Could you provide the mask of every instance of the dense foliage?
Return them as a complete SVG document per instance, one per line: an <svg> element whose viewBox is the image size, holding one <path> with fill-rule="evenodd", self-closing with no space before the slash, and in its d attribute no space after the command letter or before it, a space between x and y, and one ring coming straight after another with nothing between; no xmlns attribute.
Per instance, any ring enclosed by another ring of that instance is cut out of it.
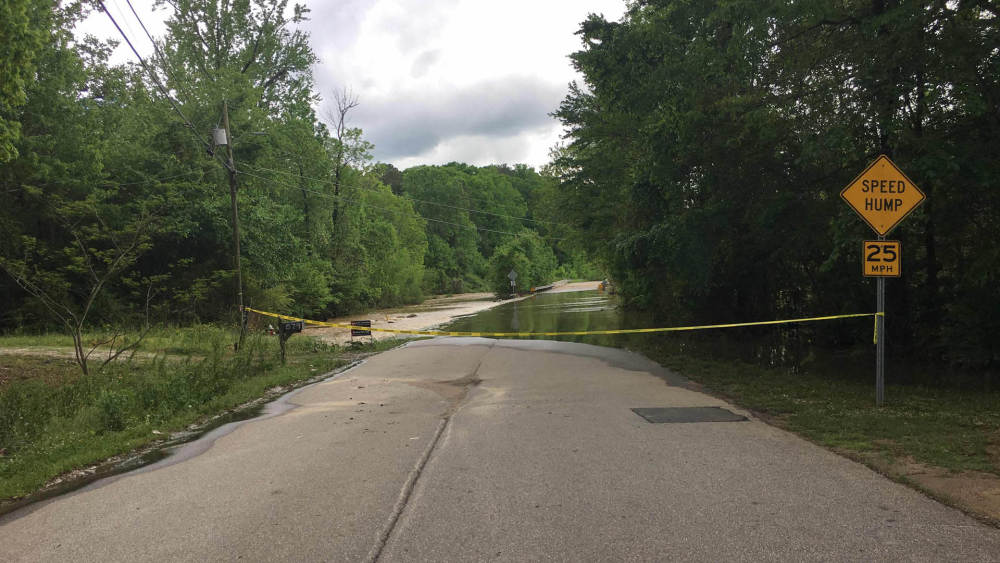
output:
<svg viewBox="0 0 1000 563"><path fill-rule="evenodd" d="M518 236L508 240L498 247L490 262L489 269L489 278L490 288L498 295L508 294L541 286L554 278L557 265L557 259L551 248L533 231L525 230ZM516 275L514 280L515 286L511 287L509 275L512 270Z"/></svg>
<svg viewBox="0 0 1000 563"><path fill-rule="evenodd" d="M419 212L427 220L428 252L425 264L425 290L437 293L487 289L496 290L491 278L488 261L506 241L526 230L544 230L551 222L533 217L538 207L535 202L551 192L551 182L524 165L478 167L454 163L444 166L419 166L403 171L399 192L413 199ZM545 235L546 243L557 244L561 236ZM505 285L498 294L509 292Z"/></svg>
<svg viewBox="0 0 1000 563"><path fill-rule="evenodd" d="M860 245L872 232L839 197L840 190L880 153L888 154L927 195L927 200L889 236L903 241L903 278L887 282L889 344L912 356L990 371L1000 360L1000 292L996 291L1000 259L994 239L1000 226L1000 13L992 3L961 0L953 2L879 0L733 1L651 0L632 3L620 23L592 15L580 28L583 48L571 56L586 85L574 85L557 112L570 134L553 167L561 179L562 208L584 243L612 272L628 303L676 321L752 320L873 310L875 284L860 277ZM797 334L824 342L869 340L871 335L853 327L828 325Z"/></svg>
<svg viewBox="0 0 1000 563"><path fill-rule="evenodd" d="M0 70L0 185L5 201L0 213L0 330L59 325L79 335L89 325L162 322L183 323L236 318L233 244L226 147L213 144L212 130L223 122L223 101L228 107L238 192L245 301L249 306L311 316L332 315L420 300L425 293L486 290L489 258L505 242L542 224L532 216L542 193L552 194L555 180L524 166L426 166L400 171L387 164L374 164L361 130L345 125L356 99L335 95L339 111L327 126L313 109L320 105L311 70L317 59L298 24L308 12L283 0L174 0L158 4L168 13L167 32L143 64L109 65L110 46L93 38L77 39L72 29L88 10L76 3L15 2L1 9L0 35L17 47ZM562 251L568 273L579 259ZM546 244L557 245L560 234L545 233ZM133 45L153 38L130 36Z"/></svg>

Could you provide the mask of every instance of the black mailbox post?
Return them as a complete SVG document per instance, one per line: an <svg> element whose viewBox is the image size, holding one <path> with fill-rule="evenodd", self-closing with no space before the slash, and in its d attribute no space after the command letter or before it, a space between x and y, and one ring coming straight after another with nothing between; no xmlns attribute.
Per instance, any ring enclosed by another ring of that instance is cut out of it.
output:
<svg viewBox="0 0 1000 563"><path fill-rule="evenodd" d="M285 364L286 352L286 341L292 334L300 332L304 329L304 321L281 321L279 324L279 343L280 347L282 364Z"/></svg>

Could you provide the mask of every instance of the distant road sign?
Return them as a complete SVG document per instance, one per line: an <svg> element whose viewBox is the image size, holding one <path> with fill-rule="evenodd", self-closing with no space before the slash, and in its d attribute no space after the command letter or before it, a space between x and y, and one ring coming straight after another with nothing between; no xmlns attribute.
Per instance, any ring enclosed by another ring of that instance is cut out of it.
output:
<svg viewBox="0 0 1000 563"><path fill-rule="evenodd" d="M881 155L860 174L841 192L841 196L878 234L883 236L893 229L903 218L925 199L923 192L885 155Z"/></svg>
<svg viewBox="0 0 1000 563"><path fill-rule="evenodd" d="M516 278L517 276L516 272L512 269L508 274L508 279L513 282Z"/></svg>
<svg viewBox="0 0 1000 563"><path fill-rule="evenodd" d="M867 277L901 277L901 243L897 241L864 241L862 258L863 270L863 275Z"/></svg>

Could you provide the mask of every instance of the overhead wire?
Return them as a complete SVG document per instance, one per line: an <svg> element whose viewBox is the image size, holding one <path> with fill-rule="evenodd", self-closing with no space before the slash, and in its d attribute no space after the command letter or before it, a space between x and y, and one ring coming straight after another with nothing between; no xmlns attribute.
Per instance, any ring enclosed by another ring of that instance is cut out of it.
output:
<svg viewBox="0 0 1000 563"><path fill-rule="evenodd" d="M143 180L128 182L116 182L104 179L101 183L111 187L118 187L145 184L153 182L160 182L194 174L204 174L199 170L191 170L181 173L150 178ZM83 180L77 179L71 179L69 180L50 180L42 183L32 184L38 187L45 187L55 185L78 184Z"/></svg>
<svg viewBox="0 0 1000 563"><path fill-rule="evenodd" d="M509 215L453 205L429 200L420 199L406 195L405 198L416 202L470 212L517 220L528 221L534 223L560 225L560 223L529 218ZM263 167L244 164L244 168L248 166L259 171L263 171L299 177L305 179L332 185L332 181L319 178L311 177L292 172L271 169ZM345 187L351 187L365 189L372 189L362 186L353 186L345 185Z"/></svg>
<svg viewBox="0 0 1000 563"><path fill-rule="evenodd" d="M566 223L553 221L549 221L503 215L499 216L525 220L541 224L562 225L567 225ZM299 154L270 147L267 149L271 152L295 158L302 158ZM468 199L488 203L495 203L491 199L464 194ZM420 202L435 205L448 205L442 203L416 199L410 196L405 196L410 199ZM275 172L289 175L300 176L297 172L269 170ZM493 213L479 211L479 210L457 207L455 208L475 212L480 212L489 214ZM310 178L317 181L325 182L326 180Z"/></svg>
<svg viewBox="0 0 1000 563"><path fill-rule="evenodd" d="M353 203L396 214L406 215L405 216L454 226L466 229L516 236L520 233L517 233L458 223L406 213L401 210L392 209L371 204L371 203L340 195L326 193L295 185L272 178L270 178L245 171L246 165L240 174L260 179L285 188L303 191L309 193L322 197ZM563 240L562 238L548 237L540 237L549 240Z"/></svg>
<svg viewBox="0 0 1000 563"><path fill-rule="evenodd" d="M180 116L192 134L201 144L205 146L207 151L214 156L214 147L197 134L195 127L179 107L177 103L161 83L158 76L150 68L142 56L135 47L127 35L109 11L103 0L97 0L100 6L140 62L141 66L148 72L158 90L162 93L169 103L174 111ZM223 162L224 166L229 169L228 163Z"/></svg>
<svg viewBox="0 0 1000 563"><path fill-rule="evenodd" d="M183 81L177 80L176 75L172 74L170 67L169 69L168 61L164 53L160 48L132 4L131 0L125 0L133 15L152 45L153 49L154 55L158 57L163 67L164 72L170 80L177 84L178 90L182 92L187 97L189 102L195 98L191 93L184 88L185 84ZM127 20L125 25L128 26Z"/></svg>
<svg viewBox="0 0 1000 563"><path fill-rule="evenodd" d="M139 61L141 65L149 74L155 85L197 140L206 147L207 151L228 170L235 172L228 163L217 156L212 145L196 134L196 128L178 106L177 103L161 83L158 77L135 47L127 35L109 11L103 0L98 0L98 3ZM399 214L398 210L376 206L366 202L362 202L334 194L330 194L276 181L275 179L249 173L244 170L241 174L272 182L282 186L303 191L324 197L365 205L372 208ZM464 211L545 224L561 224L553 222L495 213L409 197L405 199L431 205L437 205ZM468 225L416 215L409 216L443 224L486 232L516 236L518 233ZM260 167L244 164L244 167L274 173L295 175L306 179L329 184L329 180L301 176L294 173ZM153 45L154 53L158 52L155 42L129 0L126 0L135 17ZM564 240L556 237L541 237L550 240ZM356 188L360 186L344 186Z"/></svg>

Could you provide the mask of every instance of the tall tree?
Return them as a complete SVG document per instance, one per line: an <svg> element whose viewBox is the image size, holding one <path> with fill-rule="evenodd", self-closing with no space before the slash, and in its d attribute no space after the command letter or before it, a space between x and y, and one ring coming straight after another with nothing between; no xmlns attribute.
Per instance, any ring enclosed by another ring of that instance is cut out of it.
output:
<svg viewBox="0 0 1000 563"><path fill-rule="evenodd" d="M20 128L18 109L26 102L26 87L35 71L39 51L45 47L47 35L53 23L52 12L54 3L50 1L28 0L10 0L0 4L0 44L4 45L4 52L0 62L0 164L18 156L14 142L19 138Z"/></svg>
<svg viewBox="0 0 1000 563"><path fill-rule="evenodd" d="M998 224L996 144L986 141L998 133L998 13L991 3L875 0L783 2L656 0L632 4L619 23L592 16L580 25L583 48L571 56L586 84L573 86L557 112L570 134L552 169L560 179L562 217L590 236L583 243L614 271L628 303L680 319L764 318L819 311L869 309L870 289L857 280L857 243L869 234L838 196L839 190L879 152L889 153L929 195L928 202L897 230L912 265L900 283L891 286L891 339L921 357L992 368L999 360L995 343L967 336L992 332L1000 302L986 290L994 281L996 254L976 237ZM822 333L837 341L845 334L832 327Z"/></svg>

